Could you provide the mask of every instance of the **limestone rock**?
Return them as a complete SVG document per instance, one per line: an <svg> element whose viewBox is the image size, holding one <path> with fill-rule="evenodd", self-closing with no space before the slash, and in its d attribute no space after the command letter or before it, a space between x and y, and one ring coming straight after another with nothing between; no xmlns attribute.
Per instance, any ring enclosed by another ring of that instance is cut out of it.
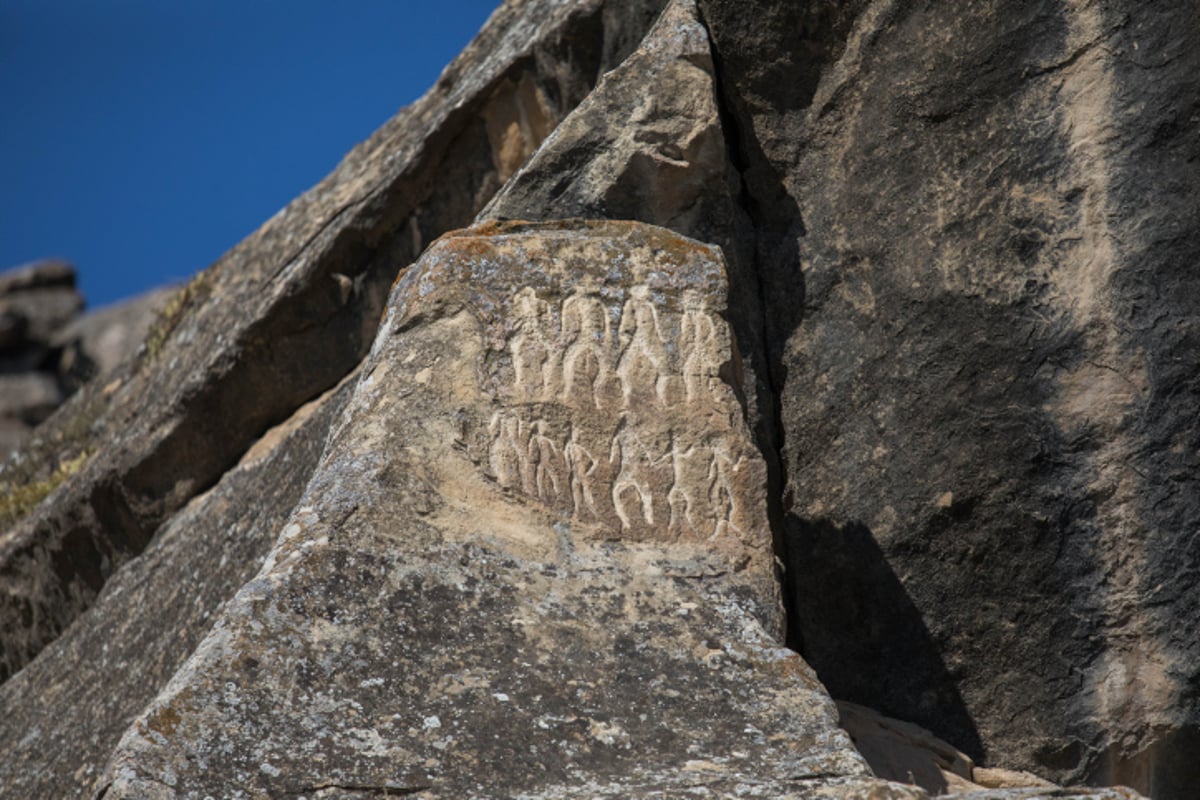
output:
<svg viewBox="0 0 1200 800"><path fill-rule="evenodd" d="M209 629L224 604L257 571L315 468L330 424L343 407L353 385L349 380L339 389L299 410L289 421L268 433L214 488L192 500L164 526L144 553L115 572L91 608L22 670L0 686L0 705L6 712L0 728L0 795L7 797L91 797L102 768L129 724L165 685Z"/></svg>
<svg viewBox="0 0 1200 800"><path fill-rule="evenodd" d="M756 438L765 453L774 453L773 425L766 423L772 414L762 338L760 286L753 267L754 233L748 216L739 202L741 179L729 157L730 145L723 128L710 40L692 0L672 0L636 52L601 80L591 94L557 127L525 165L488 204L479 219L553 220L575 217L637 220L665 227L689 237L720 245L730 274L729 318L742 351L744 379L739 389L745 396Z"/></svg>
<svg viewBox="0 0 1200 800"><path fill-rule="evenodd" d="M174 286L149 291L129 299L82 314L58 331L54 338L54 347L61 353L58 358L57 369L61 380L75 388L90 380L103 380L116 372L123 362L134 356L147 339L177 290Z"/></svg>
<svg viewBox="0 0 1200 800"><path fill-rule="evenodd" d="M10 359L12 349L33 344L47 345L56 331L72 319L83 308L83 298L75 288L76 278L74 267L63 261L48 260L17 267L0 273L0 358Z"/></svg>
<svg viewBox="0 0 1200 800"><path fill-rule="evenodd" d="M440 239L399 282L349 408L335 427L318 472L259 575L244 587L196 653L126 734L109 767L106 800L233 795L350 797L360 793L410 793L425 797L623 797L685 792L696 796L920 798L920 791L876 781L835 723L834 707L800 658L774 643L778 596L762 494L766 479L727 373L736 360L724 312L725 283L719 250L635 222L486 225Z"/></svg>
<svg viewBox="0 0 1200 800"><path fill-rule="evenodd" d="M1194 7L1163 2L791 3L700 0L722 67L722 85L738 128L755 223L780 245L760 258L779 370L790 514L787 541L801 647L836 697L855 700L925 726L972 756L1069 781L1128 783L1164 800L1195 797L1200 771L1200 547L1200 432L1194 411L1200 403L1200 239L1199 38Z"/></svg>
<svg viewBox="0 0 1200 800"><path fill-rule="evenodd" d="M442 231L468 223L497 188L515 153L532 152L540 136L587 93L609 58L620 58L652 2L532 0L504 5L429 93L349 154L336 171L178 292L150 334L143 357L110 380L89 384L39 429L18 462L0 472L0 486L10 495L47 498L0 534L0 678L22 666L92 602L109 574L144 548L158 525L223 474L259 435L338 381L361 359L373 335L388 286L396 273ZM489 126L489 120L516 102L537 124Z"/></svg>

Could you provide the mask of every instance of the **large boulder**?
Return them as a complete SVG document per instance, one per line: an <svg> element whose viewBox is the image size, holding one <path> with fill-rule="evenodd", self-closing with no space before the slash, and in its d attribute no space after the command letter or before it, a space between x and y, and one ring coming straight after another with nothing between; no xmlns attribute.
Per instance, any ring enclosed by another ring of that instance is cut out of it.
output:
<svg viewBox="0 0 1200 800"><path fill-rule="evenodd" d="M1193 797L1200 779L1200 539L1200 433L1195 410L1200 404L1200 139L1200 33L1194 7L1163 2L789 3L699 0L718 52L724 94L737 124L758 226L777 235L791 218L793 231L760 259L773 335L787 478L787 546L798 643L833 693L928 727L980 761L1021 767L1062 780L1129 783L1162 799Z"/></svg>
<svg viewBox="0 0 1200 800"><path fill-rule="evenodd" d="M700 790L704 796L789 797L842 796L870 790L879 798L917 798L920 792L875 780L836 723L836 710L799 656L780 647L769 633L780 624L778 588L763 495L765 472L733 388L733 341L724 318L726 287L719 250L637 223L488 224L441 238L397 284L375 345L313 480L259 575L242 589L194 655L126 734L109 767L106 800L245 795L347 797L360 793L408 793L428 797L622 797Z"/></svg>

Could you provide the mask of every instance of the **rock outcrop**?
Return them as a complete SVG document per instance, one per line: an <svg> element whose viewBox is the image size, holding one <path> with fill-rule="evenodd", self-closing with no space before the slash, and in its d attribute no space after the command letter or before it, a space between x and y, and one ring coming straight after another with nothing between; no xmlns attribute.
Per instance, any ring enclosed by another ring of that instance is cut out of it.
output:
<svg viewBox="0 0 1200 800"><path fill-rule="evenodd" d="M725 285L720 251L657 229L630 223L484 226L441 238L399 282L363 374L308 490L259 575L241 590L206 641L126 735L112 762L107 798L232 796L234 790L281 797L329 790L421 793L425 796L613 797L700 789L718 795L741 786L748 797L810 796L806 786L879 786L836 725L832 704L798 657L775 644L779 596L762 493L765 475L728 377L736 356L723 314Z"/></svg>
<svg viewBox="0 0 1200 800"><path fill-rule="evenodd" d="M542 0L503 6L426 96L398 115L347 157L335 172L180 290L149 340L143 357L109 382L88 384L39 430L19 467L0 476L16 493L54 486L49 498L0 536L0 678L17 670L89 606L113 570L145 548L157 528L192 497L214 483L264 431L340 380L365 355L394 273L441 232L467 224L551 127L588 92L601 72L636 46L657 7L649 0L593 0L571 4Z"/></svg>
<svg viewBox="0 0 1200 800"><path fill-rule="evenodd" d="M426 95L348 156L338 170L172 297L133 362L86 386L42 426L1 480L39 502L0 538L0 792L28 797L753 797L999 800L1138 797L1128 788L1061 788L1052 783L1129 784L1158 800L1195 795L1200 640L1196 403L1200 357L1196 278L1200 27L1182 5L1114 3L711 0L511 0Z"/></svg>
<svg viewBox="0 0 1200 800"><path fill-rule="evenodd" d="M0 461L28 440L31 430L45 420L66 398L56 372L54 339L59 330L66 326L83 307L83 299L75 287L76 276L73 267L63 262L46 260L0 273Z"/></svg>
<svg viewBox="0 0 1200 800"><path fill-rule="evenodd" d="M61 261L41 261L0 273L0 462L28 441L34 429L49 417L83 382L106 379L143 344L170 293L169 289L156 290L98 310L83 313L85 301L77 289L75 267ZM11 521L11 512L0 509L0 517Z"/></svg>
<svg viewBox="0 0 1200 800"><path fill-rule="evenodd" d="M1193 755L1200 744L1200 547L1199 429L1194 411L1200 398L1200 287L1194 266L1200 253L1199 29L1193 8L1163 2L788 3L701 0L738 127L759 226L774 236L790 221L792 233L761 262L773 333L787 475L788 545L799 644L834 694L922 724L972 755L1069 781L1127 782L1163 799L1191 797L1200 778Z"/></svg>

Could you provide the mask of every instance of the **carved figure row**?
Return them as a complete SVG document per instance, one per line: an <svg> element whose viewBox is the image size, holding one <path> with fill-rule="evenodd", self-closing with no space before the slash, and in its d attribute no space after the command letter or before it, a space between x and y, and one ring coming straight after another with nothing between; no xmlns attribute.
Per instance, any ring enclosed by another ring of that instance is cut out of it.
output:
<svg viewBox="0 0 1200 800"><path fill-rule="evenodd" d="M700 540L740 533L738 480L746 457L731 454L727 447L688 440L686 433L671 431L658 435L637 430L622 417L613 435L589 440L580 427L570 423L565 431L556 431L545 419L528 419L509 409L495 412L488 425L488 465L499 484L584 519L620 527L623 532L648 529L665 530L670 539Z"/></svg>
<svg viewBox="0 0 1200 800"><path fill-rule="evenodd" d="M681 313L663 311L645 286L635 286L619 310L594 294L570 294L557 309L527 286L514 297L511 311L515 319L515 331L508 341L517 396L528 401L558 401L580 406L629 408L637 395L659 403L699 402L706 391L719 396L718 371L726 356L719 326L723 325L699 301L687 304Z"/></svg>

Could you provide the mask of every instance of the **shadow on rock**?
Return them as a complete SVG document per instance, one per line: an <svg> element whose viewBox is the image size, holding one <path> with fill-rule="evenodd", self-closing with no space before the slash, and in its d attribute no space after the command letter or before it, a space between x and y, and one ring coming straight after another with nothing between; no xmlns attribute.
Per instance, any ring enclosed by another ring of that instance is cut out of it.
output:
<svg viewBox="0 0 1200 800"><path fill-rule="evenodd" d="M918 610L867 525L852 522L841 527L825 519L804 519L789 513L786 524L789 583L791 587L792 625L800 651L835 698L852 701L924 726L978 761L984 756L981 739L952 676ZM906 709L890 708L889 697L917 698Z"/></svg>

